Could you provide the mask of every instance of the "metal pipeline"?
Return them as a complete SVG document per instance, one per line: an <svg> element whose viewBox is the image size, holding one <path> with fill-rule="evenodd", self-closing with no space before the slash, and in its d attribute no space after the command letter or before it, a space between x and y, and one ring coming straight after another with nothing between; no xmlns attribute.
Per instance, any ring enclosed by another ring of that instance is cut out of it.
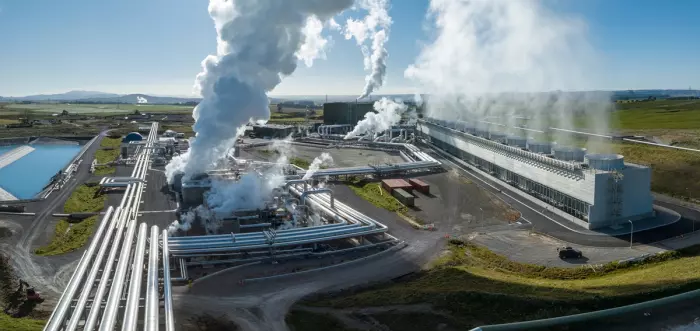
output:
<svg viewBox="0 0 700 331"><path fill-rule="evenodd" d="M165 328L166 331L172 331L175 329L174 324L174 319L173 312L171 283L170 272L169 256L168 245L168 231L163 229L162 234L163 271L164 302Z"/></svg>
<svg viewBox="0 0 700 331"><path fill-rule="evenodd" d="M332 190L325 188L321 188L323 189L310 190L306 190L301 194L300 199L303 206L305 203L305 198L310 195L318 194L327 193L330 195L330 208L333 209L334 207L334 199Z"/></svg>
<svg viewBox="0 0 700 331"><path fill-rule="evenodd" d="M122 327L122 331L136 330L138 315L139 301L141 294L141 285L143 269L143 264L146 242L147 228L145 223L142 223L139 227L136 248L132 270L131 277L129 284L128 293L125 309Z"/></svg>
<svg viewBox="0 0 700 331"><path fill-rule="evenodd" d="M158 227L154 225L151 229L150 247L147 280L146 307L145 312L145 325L144 329L148 331L158 331L159 327L159 313L158 274L158 255L159 251L158 242Z"/></svg>
<svg viewBox="0 0 700 331"><path fill-rule="evenodd" d="M51 319L44 329L46 331L50 331L59 330L63 323L63 321L66 316L67 311L86 270L87 270L88 265L92 259L93 255L108 222L106 221L111 215L114 209L110 206L105 214L93 240L88 248L86 253L78 264L74 276L64 292L65 296L63 301L59 302L54 312L53 319Z"/></svg>

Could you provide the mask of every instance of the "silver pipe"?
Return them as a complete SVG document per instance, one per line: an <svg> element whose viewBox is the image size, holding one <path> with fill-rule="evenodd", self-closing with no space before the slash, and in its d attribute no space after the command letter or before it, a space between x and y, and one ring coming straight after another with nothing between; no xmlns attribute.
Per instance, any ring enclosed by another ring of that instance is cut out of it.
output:
<svg viewBox="0 0 700 331"><path fill-rule="evenodd" d="M334 207L334 199L332 190L325 188L321 188L323 189L310 190L306 190L301 194L300 199L302 204L305 204L305 198L309 195L313 195L317 194L328 193L330 196L330 208L333 209Z"/></svg>
<svg viewBox="0 0 700 331"><path fill-rule="evenodd" d="M159 243L158 236L158 226L151 226L151 232L149 258L147 281L146 303L145 312L145 324L144 329L148 331L158 331L159 327L159 313L158 272ZM145 227L145 223L141 224Z"/></svg>
<svg viewBox="0 0 700 331"><path fill-rule="evenodd" d="M134 260L132 264L132 269L131 278L129 282L128 294L126 303L122 328L123 331L135 330L137 325L138 317L139 300L141 293L141 287L143 268L143 264L147 232L146 223L142 223L139 227L136 248L134 255Z"/></svg>
<svg viewBox="0 0 700 331"><path fill-rule="evenodd" d="M112 283L101 323L99 330L102 331L113 331L116 321L116 316L122 294L122 291L129 260L131 259L131 252L136 223L135 221L131 221L128 227L127 234L125 238L115 274L113 276Z"/></svg>
<svg viewBox="0 0 700 331"><path fill-rule="evenodd" d="M107 233L101 243L97 256L88 276L82 288L79 299L75 305L75 309L70 319L65 331L74 331L77 327L89 297L92 291L93 286L106 252L109 244L110 244L115 227L111 225L107 227ZM122 209L118 206L110 219L112 220L116 219Z"/></svg>
<svg viewBox="0 0 700 331"><path fill-rule="evenodd" d="M68 284L64 292L65 296L63 301L59 302L55 310L54 318L48 322L44 329L46 331L51 331L58 330L62 325L68 309L75 293L92 258L98 243L106 226L109 223L105 220L110 217L113 211L113 207L110 206L102 219L100 226L85 255L79 262L75 272L74 278L72 278L72 282Z"/></svg>
<svg viewBox="0 0 700 331"><path fill-rule="evenodd" d="M162 234L162 249L163 259L164 299L165 331L175 331L172 303L171 283L170 272L169 258L168 243L168 231L163 229Z"/></svg>

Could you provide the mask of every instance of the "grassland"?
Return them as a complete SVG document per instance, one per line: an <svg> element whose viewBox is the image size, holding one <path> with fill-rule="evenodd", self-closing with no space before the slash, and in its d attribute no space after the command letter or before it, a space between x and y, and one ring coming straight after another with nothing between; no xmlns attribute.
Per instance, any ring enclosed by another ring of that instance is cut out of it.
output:
<svg viewBox="0 0 700 331"><path fill-rule="evenodd" d="M310 162L301 158L295 157L294 157L290 159L289 163L297 166L304 169L308 169L310 165Z"/></svg>
<svg viewBox="0 0 700 331"><path fill-rule="evenodd" d="M82 185L77 187L66 202L64 206L64 212L69 213L92 212L97 212L102 210L106 201L106 196L98 193L99 189L99 186L92 186Z"/></svg>
<svg viewBox="0 0 700 331"><path fill-rule="evenodd" d="M409 213L409 208L402 204L381 186L381 184L376 182L350 182L348 186L354 193L377 207L396 213L415 227L417 227L425 222Z"/></svg>
<svg viewBox="0 0 700 331"><path fill-rule="evenodd" d="M479 325L542 318L595 310L639 302L690 290L700 288L700 274L696 273L700 265L700 247L694 247L677 252L664 253L647 262L638 264L626 264L610 263L594 269L587 266L576 268L550 268L513 262L482 247L455 241L450 245L450 250L429 270L421 272L406 280L377 286L362 290L308 300L305 305L342 308L428 303L435 309L450 315L452 321L467 329Z"/></svg>
<svg viewBox="0 0 700 331"><path fill-rule="evenodd" d="M119 148L121 144L121 138L104 137L100 144L101 149L100 149L95 152L95 159L98 164L105 164L116 160L120 153ZM95 167L94 175L107 175L115 173L116 169L114 166L106 165L99 165Z"/></svg>
<svg viewBox="0 0 700 331"><path fill-rule="evenodd" d="M52 256L67 253L78 249L84 246L88 241L90 236L94 231L98 216L93 216L83 220L78 223L70 223L66 220L60 220L56 226L53 238L49 244L45 246L36 249L35 254L42 256Z"/></svg>
<svg viewBox="0 0 700 331"><path fill-rule="evenodd" d="M47 321L43 320L36 319L25 317L27 318L14 318L4 313L0 313L0 330L25 331L42 331Z"/></svg>
<svg viewBox="0 0 700 331"><path fill-rule="evenodd" d="M65 110L72 114L125 114L132 113L136 110L142 113L157 112L180 113L192 113L193 106L174 105L122 104L81 104L59 103L33 103L31 104L4 104L0 106L0 112L13 112L22 113L28 111L34 113L60 113Z"/></svg>
<svg viewBox="0 0 700 331"><path fill-rule="evenodd" d="M62 254L76 250L85 245L93 232L98 216L93 216L76 223L71 223L66 220L60 220L57 224L51 242L45 246L36 249L35 254L45 256ZM81 185L74 191L64 205L64 212L69 213L94 212L98 212L102 210L106 201L106 195L98 194L99 186L92 186Z"/></svg>
<svg viewBox="0 0 700 331"><path fill-rule="evenodd" d="M610 124L612 128L617 129L629 130L652 129L700 129L700 100L659 100L655 101L617 103L617 111L612 113Z"/></svg>

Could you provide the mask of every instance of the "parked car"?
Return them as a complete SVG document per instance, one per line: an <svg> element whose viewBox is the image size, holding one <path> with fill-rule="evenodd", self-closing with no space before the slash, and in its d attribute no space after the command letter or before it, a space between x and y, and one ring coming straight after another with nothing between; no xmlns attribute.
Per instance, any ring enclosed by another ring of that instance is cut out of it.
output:
<svg viewBox="0 0 700 331"><path fill-rule="evenodd" d="M563 247L557 248L558 254L560 259L575 258L580 258L583 256L581 251L567 246L568 247Z"/></svg>

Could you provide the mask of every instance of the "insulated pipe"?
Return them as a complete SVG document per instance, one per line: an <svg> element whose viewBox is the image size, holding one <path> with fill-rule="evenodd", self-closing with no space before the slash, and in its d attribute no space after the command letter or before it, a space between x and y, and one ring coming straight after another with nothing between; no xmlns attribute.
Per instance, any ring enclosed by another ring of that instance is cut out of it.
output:
<svg viewBox="0 0 700 331"><path fill-rule="evenodd" d="M103 232L113 211L113 207L109 206L102 220L97 232L86 253L80 261L76 269L75 274L70 283L68 284L64 293L64 299L58 303L53 316L54 318L48 323L44 329L46 331L51 331L58 330L62 325L68 309L70 306L77 289L89 264L92 259Z"/></svg>
<svg viewBox="0 0 700 331"><path fill-rule="evenodd" d="M310 190L306 190L301 194L300 198L302 205L305 204L305 199L308 195L317 194L328 193L330 196L330 208L334 210L334 202L333 191L329 189L325 188L321 188L323 189Z"/></svg>
<svg viewBox="0 0 700 331"><path fill-rule="evenodd" d="M114 276L113 274L112 282L102 321L99 330L102 331L113 331L116 321L116 316L118 309L124 283L125 274L127 270L128 263L131 258L131 252L136 221L132 221L129 225L119 261Z"/></svg>
<svg viewBox="0 0 700 331"><path fill-rule="evenodd" d="M143 268L143 263L146 243L147 229L146 224L142 223L139 227L136 248L132 265L132 269L131 278L129 282L128 294L125 309L122 327L122 331L136 330L138 319L139 300L141 295L141 287Z"/></svg>
<svg viewBox="0 0 700 331"><path fill-rule="evenodd" d="M171 283L170 272L169 258L168 243L168 231L163 229L162 234L162 243L163 265L163 277L164 299L165 331L175 331L172 303Z"/></svg>
<svg viewBox="0 0 700 331"><path fill-rule="evenodd" d="M83 285L80 296L76 304L72 315L70 318L69 323L65 329L65 331L71 331L76 330L81 317L84 310L96 278L105 255L108 245L111 241L113 232L116 227L109 225L105 237L102 241L94 263L86 280ZM116 219L121 211L121 207L117 207L110 219Z"/></svg>
<svg viewBox="0 0 700 331"><path fill-rule="evenodd" d="M145 324L144 329L148 331L158 331L159 327L159 305L158 282L158 255L159 253L158 226L151 226L151 232L149 258L147 281L146 303L145 312ZM141 224L145 227L145 223Z"/></svg>
<svg viewBox="0 0 700 331"><path fill-rule="evenodd" d="M304 190L307 190L308 184L308 180L302 179L294 179L296 180L291 180L286 182L284 186L285 189L288 189L290 185L299 184L304 184Z"/></svg>

